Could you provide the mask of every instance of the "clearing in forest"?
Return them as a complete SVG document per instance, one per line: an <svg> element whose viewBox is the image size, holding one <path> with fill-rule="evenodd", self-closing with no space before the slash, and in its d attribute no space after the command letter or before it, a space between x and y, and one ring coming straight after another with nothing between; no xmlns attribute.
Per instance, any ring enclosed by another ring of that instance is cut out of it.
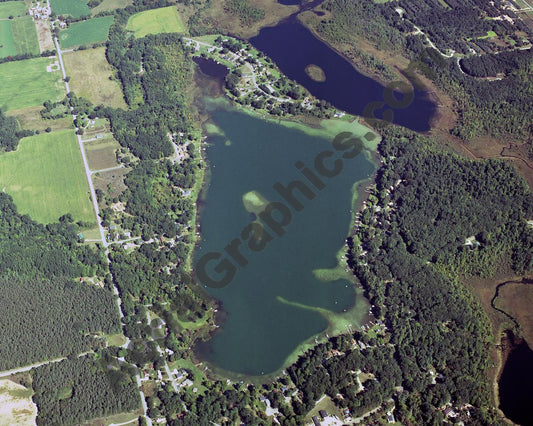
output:
<svg viewBox="0 0 533 426"><path fill-rule="evenodd" d="M89 196L89 190L80 151L74 130L65 130L49 133L43 133L22 139L17 150L0 155L0 189L11 195L20 212L24 214L28 214L35 220L42 223L51 223L57 221L62 215L70 213L75 221L96 222Z"/></svg>
<svg viewBox="0 0 533 426"><path fill-rule="evenodd" d="M154 9L141 12L131 16L128 21L126 29L133 32L136 38L140 38L149 34L170 33L178 32L179 33L185 33L186 29L175 6L171 6L163 8Z"/></svg>
<svg viewBox="0 0 533 426"><path fill-rule="evenodd" d="M97 105L102 104L106 106L121 108L126 108L119 82L111 78L113 75L113 70L111 66L107 61L105 54L105 47L98 47L100 48L67 52L63 57L67 75L71 77L70 82L70 87L73 92L80 96L90 100L93 104Z"/></svg>

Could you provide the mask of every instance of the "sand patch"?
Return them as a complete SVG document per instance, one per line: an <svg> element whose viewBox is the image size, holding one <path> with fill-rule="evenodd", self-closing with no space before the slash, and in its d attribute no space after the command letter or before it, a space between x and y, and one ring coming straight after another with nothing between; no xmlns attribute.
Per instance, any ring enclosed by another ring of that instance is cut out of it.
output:
<svg viewBox="0 0 533 426"><path fill-rule="evenodd" d="M15 383L9 380L0 380L0 426L25 425L36 425L37 407L33 402L31 398L33 391L21 385Z"/></svg>

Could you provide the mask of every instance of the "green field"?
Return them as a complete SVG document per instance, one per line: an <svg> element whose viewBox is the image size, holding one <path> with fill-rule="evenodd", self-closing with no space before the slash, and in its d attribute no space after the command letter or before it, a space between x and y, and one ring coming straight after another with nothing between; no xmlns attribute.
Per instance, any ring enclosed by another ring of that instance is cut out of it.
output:
<svg viewBox="0 0 533 426"><path fill-rule="evenodd" d="M6 153L0 155L0 187L10 194L21 213L30 215L34 220L44 223L50 223L56 221L61 216L67 213L71 213L74 219L89 222L95 222L82 160L74 130L66 130L49 133L45 133L22 139L17 151Z"/></svg>
<svg viewBox="0 0 533 426"><path fill-rule="evenodd" d="M54 61L47 58L35 58L26 60L0 64L0 79L2 86L2 90L0 90L0 107L4 112L28 107L41 105L47 100L57 101L62 99L65 95L65 90L61 78L61 71L47 72L46 67Z"/></svg>
<svg viewBox="0 0 533 426"><path fill-rule="evenodd" d="M186 29L175 6L170 6L164 8L154 9L141 12L134 15L129 18L126 29L133 32L136 38L140 38L149 34L168 33L176 32L185 33Z"/></svg>
<svg viewBox="0 0 533 426"><path fill-rule="evenodd" d="M0 19L4 19L8 18L12 16L16 17L25 15L28 9L26 5L23 1L9 1L0 3Z"/></svg>
<svg viewBox="0 0 533 426"><path fill-rule="evenodd" d="M21 18L17 18L12 20L0 20L0 57L5 57L26 54L39 54L39 44L35 25L31 17L26 16Z"/></svg>
<svg viewBox="0 0 533 426"><path fill-rule="evenodd" d="M11 30L14 41L16 53L17 55L26 54L34 54L36 55L40 53L38 38L35 24L30 16L19 18L11 21Z"/></svg>
<svg viewBox="0 0 533 426"><path fill-rule="evenodd" d="M105 11L109 11L124 8L129 5L133 4L133 0L103 0L99 5L91 9L91 13L93 16L99 13Z"/></svg>
<svg viewBox="0 0 533 426"><path fill-rule="evenodd" d="M90 10L87 4L87 0L50 0L52 11L58 15L70 15L77 18L81 16L90 15Z"/></svg>
<svg viewBox="0 0 533 426"><path fill-rule="evenodd" d="M0 20L0 57L5 57L12 56L16 55L15 43L13 38L11 26L11 21L7 20Z"/></svg>
<svg viewBox="0 0 533 426"><path fill-rule="evenodd" d="M61 45L61 47L66 48L79 45L88 44L106 41L108 36L110 26L113 22L113 16L105 16L71 24L69 28L60 32L59 38Z"/></svg>

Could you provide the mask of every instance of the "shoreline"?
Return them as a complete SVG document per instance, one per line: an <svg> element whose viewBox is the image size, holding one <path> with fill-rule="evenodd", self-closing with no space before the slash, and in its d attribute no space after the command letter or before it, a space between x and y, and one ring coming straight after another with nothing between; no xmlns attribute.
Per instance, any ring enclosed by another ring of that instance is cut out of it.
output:
<svg viewBox="0 0 533 426"><path fill-rule="evenodd" d="M243 380L254 383L265 383L280 375L289 366L308 350L319 344L327 341L329 337L350 333L350 331L341 329L335 318L342 323L347 321L346 317L351 317L350 321L358 323L357 329L369 320L368 309L370 305L356 279L352 274L346 271L346 277L341 277L352 284L354 291L354 296L353 306L345 312L333 312L327 315L321 314L327 324L326 328L321 332L298 344L295 348L286 358L280 367L273 372L261 375L253 375L233 372L219 367L202 356L201 347L206 344L221 330L226 313L221 302L209 294L206 290L196 283L217 306L218 311L215 315L214 327L208 330L209 339L198 341L191 352L191 360L195 363L203 363L209 367L205 372L210 378L220 379ZM353 117L352 121L333 119L320 119L313 125L301 122L301 117L292 117L288 119L266 115L256 111L252 111L222 95L214 99L207 101L212 105L203 109L218 108L232 109L259 119L267 121L290 128L295 128L309 135L326 137L338 133L339 128L344 130L353 129L370 131L376 134L377 138L371 142L365 141L365 149L363 153L375 168L371 176L359 181L354 182L352 189L350 216L347 225L346 237L350 237L353 233L353 223L356 215L367 196L366 187L374 180L379 164L379 155L377 151L378 141L382 138L369 127L360 123L358 117ZM203 163L207 169L209 162L206 149L210 135L216 135L215 128L206 129L207 124L217 126L205 115L206 120L202 120L202 155ZM209 184L210 172L206 170L197 202L204 203L207 188ZM346 253L347 248L344 244L335 254L336 264L331 270L346 267L342 258ZM197 230L201 233L201 214L203 206L198 206L197 211ZM201 241L201 234L195 245L195 251ZM193 252L190 258L195 258Z"/></svg>

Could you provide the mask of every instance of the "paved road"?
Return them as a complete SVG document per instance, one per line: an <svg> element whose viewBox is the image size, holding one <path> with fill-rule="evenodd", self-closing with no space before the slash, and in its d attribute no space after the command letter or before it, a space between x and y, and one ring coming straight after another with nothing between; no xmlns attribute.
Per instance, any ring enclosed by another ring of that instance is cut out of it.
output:
<svg viewBox="0 0 533 426"><path fill-rule="evenodd" d="M85 172L89 186L92 201L100 234L102 245L106 248L105 252L107 263L110 264L108 246L113 243L107 243L104 227L101 224L101 219L96 195L87 158L81 136L77 133L77 138L84 165ZM139 373L137 368L136 379L140 394L145 418L147 422L148 426L152 426L152 422L147 413L148 408L144 394L142 390ZM57 37L54 37L54 42L56 47L62 73L64 81L66 77L66 73L61 51ZM118 289L114 283L113 286L113 290L116 297L121 323L123 319L122 302ZM126 341L123 347L127 348L130 343L130 339L126 337ZM68 94L70 91L69 84L65 80L65 86ZM72 112L72 118L74 122L76 119L76 115Z"/></svg>

